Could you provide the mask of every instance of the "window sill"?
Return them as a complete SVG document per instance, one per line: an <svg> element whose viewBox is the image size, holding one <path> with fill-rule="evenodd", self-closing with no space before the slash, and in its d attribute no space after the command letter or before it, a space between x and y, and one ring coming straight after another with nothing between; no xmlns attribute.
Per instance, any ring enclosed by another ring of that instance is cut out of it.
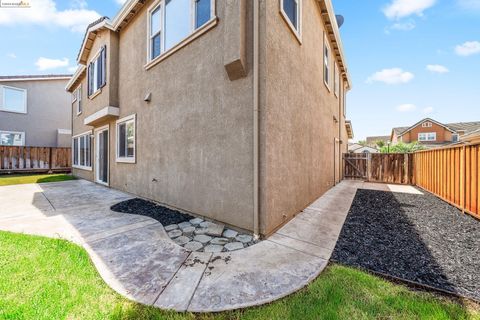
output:
<svg viewBox="0 0 480 320"><path fill-rule="evenodd" d="M135 164L136 162L136 158L116 158L116 162L119 163L124 163Z"/></svg>
<svg viewBox="0 0 480 320"><path fill-rule="evenodd" d="M326 81L324 81L324 84L326 88L327 88L329 92L331 92L331 88L330 87Z"/></svg>
<svg viewBox="0 0 480 320"><path fill-rule="evenodd" d="M299 43L301 46L302 44L302 40L301 31L300 32L295 28L286 14L282 9L280 9L280 13L283 19L288 26L290 30L293 34ZM301 29L301 25L300 28Z"/></svg>
<svg viewBox="0 0 480 320"><path fill-rule="evenodd" d="M146 64L145 63L144 67L147 71L153 67L178 51L213 28L218 24L218 18L214 16L211 20L198 29L189 36L176 45L160 55Z"/></svg>
<svg viewBox="0 0 480 320"><path fill-rule="evenodd" d="M96 97L101 94L102 90L103 89L98 89L97 91L88 97L91 101L92 100Z"/></svg>
<svg viewBox="0 0 480 320"><path fill-rule="evenodd" d="M11 113L22 114L27 114L27 111L15 111L6 109L0 108L0 111L5 112Z"/></svg>
<svg viewBox="0 0 480 320"><path fill-rule="evenodd" d="M92 168L92 167L81 166L77 165L72 165L72 169L73 168L86 171L93 171Z"/></svg>

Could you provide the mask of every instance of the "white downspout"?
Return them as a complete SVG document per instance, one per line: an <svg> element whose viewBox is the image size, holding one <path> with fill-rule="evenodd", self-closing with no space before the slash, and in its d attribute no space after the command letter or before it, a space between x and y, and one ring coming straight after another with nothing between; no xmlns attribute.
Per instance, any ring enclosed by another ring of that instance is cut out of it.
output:
<svg viewBox="0 0 480 320"><path fill-rule="evenodd" d="M253 229L255 238L259 238L259 31L259 0L253 0L253 11L254 15L253 20L254 25L253 28L253 83L253 147L253 175Z"/></svg>

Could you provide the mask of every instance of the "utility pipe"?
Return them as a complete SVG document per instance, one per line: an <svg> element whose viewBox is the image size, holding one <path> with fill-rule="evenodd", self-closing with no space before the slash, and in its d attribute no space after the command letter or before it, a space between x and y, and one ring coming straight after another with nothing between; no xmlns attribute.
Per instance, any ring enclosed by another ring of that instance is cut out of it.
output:
<svg viewBox="0 0 480 320"><path fill-rule="evenodd" d="M259 238L259 35L259 0L253 0L253 11L254 15L253 20L253 84L253 146L253 169L254 174L253 179L253 229L255 238Z"/></svg>

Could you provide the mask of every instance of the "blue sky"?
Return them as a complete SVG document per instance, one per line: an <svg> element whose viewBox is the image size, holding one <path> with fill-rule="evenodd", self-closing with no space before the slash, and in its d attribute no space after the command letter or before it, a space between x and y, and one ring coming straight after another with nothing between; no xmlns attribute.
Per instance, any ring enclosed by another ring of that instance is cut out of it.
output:
<svg viewBox="0 0 480 320"><path fill-rule="evenodd" d="M388 135L394 126L408 126L427 116L442 122L472 121L480 119L480 0L377 0L373 1L333 0L336 13L344 15L346 20L341 32L353 87L348 96L348 118L352 120L357 141L371 135ZM30 0L32 9L10 9L0 8L0 75L66 73L72 72L83 35L85 25L102 15L113 17L120 8L122 0L87 1L83 0Z"/></svg>

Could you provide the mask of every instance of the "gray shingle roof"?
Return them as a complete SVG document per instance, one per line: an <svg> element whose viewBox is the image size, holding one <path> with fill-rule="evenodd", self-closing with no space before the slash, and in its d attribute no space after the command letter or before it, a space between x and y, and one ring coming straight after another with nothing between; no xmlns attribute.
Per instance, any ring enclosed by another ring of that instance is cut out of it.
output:
<svg viewBox="0 0 480 320"><path fill-rule="evenodd" d="M445 125L447 126L453 130L458 132L459 131L464 131L465 135L469 133L477 130L480 129L480 121L475 121L477 122L468 122L452 123Z"/></svg>

